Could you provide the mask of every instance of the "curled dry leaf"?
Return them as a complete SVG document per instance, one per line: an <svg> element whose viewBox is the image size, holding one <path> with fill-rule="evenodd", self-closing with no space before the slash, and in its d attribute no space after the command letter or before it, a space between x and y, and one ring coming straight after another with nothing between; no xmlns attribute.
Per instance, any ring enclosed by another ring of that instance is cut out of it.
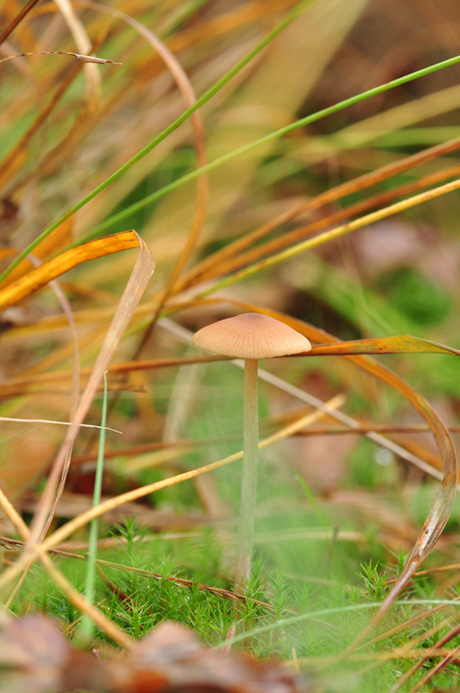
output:
<svg viewBox="0 0 460 693"><path fill-rule="evenodd" d="M240 653L225 654L211 650L201 645L190 630L176 623L165 622L139 641L128 656L110 652L105 660L72 647L51 620L41 616L33 616L24 619L8 621L0 635L0 690L18 693L57 693L84 690L118 693L194 693L201 691L220 693L304 693L308 690L306 682L277 662L259 663Z"/></svg>

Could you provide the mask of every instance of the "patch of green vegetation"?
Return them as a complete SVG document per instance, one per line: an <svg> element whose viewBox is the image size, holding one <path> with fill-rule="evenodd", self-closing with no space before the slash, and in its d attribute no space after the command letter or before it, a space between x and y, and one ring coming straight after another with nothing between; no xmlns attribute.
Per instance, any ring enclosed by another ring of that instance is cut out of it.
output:
<svg viewBox="0 0 460 693"><path fill-rule="evenodd" d="M389 630L389 636L361 649L364 664L350 660L331 665L339 653L356 638L388 591L386 580L400 572L408 556L399 551L396 564L386 565L378 555L364 559L359 550L351 551L332 538L313 542L306 536L294 542L291 552L281 534L277 550L283 554L283 569L274 568L275 553L266 550L266 544L259 545L252 578L244 601L229 598L206 587L232 590L231 566L226 544L215 530L208 530L196 537L196 541L155 537L131 519L114 528L120 543L112 549L101 552L97 585L96 602L117 625L136 639L142 637L162 621L170 619L194 629L203 641L214 646L222 645L231 627L236 623L237 647L249 651L259 659L275 656L290 660L294 651L299 660L322 661L320 677L330 690L376 692L388 690L411 665L411 658L392 661L385 658L385 653L403 647L416 638L419 652L431 647L450 629L442 612L434 613L403 628L391 631L393 625L406 623L429 608L430 600L436 599L436 585L430 577L416 578L395 607L382 632ZM57 620L72 635L80 615L50 581L39 566L34 565L12 607L13 613L21 613L26 605L29 612L44 612ZM81 590L85 567L85 560L59 559L59 566ZM312 566L315 551L324 558L322 566ZM329 578L324 577L325 559L329 566ZM107 639L98 630L95 638ZM419 680L421 673L414 676L412 684ZM322 573L322 579L315 576L315 570ZM192 581L187 584L175 578ZM309 665L310 675L316 670Z"/></svg>
<svg viewBox="0 0 460 693"><path fill-rule="evenodd" d="M433 326L442 322L448 315L451 309L452 301L449 295L440 285L436 284L413 267L403 267L391 271L380 277L378 284L392 306L412 320L423 326Z"/></svg>

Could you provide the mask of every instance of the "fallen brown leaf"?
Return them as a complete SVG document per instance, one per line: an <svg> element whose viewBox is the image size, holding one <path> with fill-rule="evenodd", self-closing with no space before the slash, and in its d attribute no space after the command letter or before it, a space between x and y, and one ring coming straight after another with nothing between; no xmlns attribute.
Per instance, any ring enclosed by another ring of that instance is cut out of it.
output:
<svg viewBox="0 0 460 693"><path fill-rule="evenodd" d="M21 619L8 621L0 635L0 691L11 693L68 693L84 689L112 693L306 693L308 689L306 682L277 662L260 663L241 653L226 654L209 649L200 644L191 630L172 622L163 623L138 642L128 656L114 651L104 659L74 648L65 638L53 621L43 616L32 616Z"/></svg>

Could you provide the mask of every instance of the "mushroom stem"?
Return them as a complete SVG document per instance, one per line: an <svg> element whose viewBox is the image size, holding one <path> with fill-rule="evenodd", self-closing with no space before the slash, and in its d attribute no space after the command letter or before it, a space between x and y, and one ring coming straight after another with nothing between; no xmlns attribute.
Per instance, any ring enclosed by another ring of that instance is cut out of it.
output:
<svg viewBox="0 0 460 693"><path fill-rule="evenodd" d="M245 362L244 375L244 425L243 446L244 452L238 542L235 582L235 591L243 594L251 575L251 570L253 546L257 483L258 454L258 398L257 394L258 378L258 359L246 358Z"/></svg>

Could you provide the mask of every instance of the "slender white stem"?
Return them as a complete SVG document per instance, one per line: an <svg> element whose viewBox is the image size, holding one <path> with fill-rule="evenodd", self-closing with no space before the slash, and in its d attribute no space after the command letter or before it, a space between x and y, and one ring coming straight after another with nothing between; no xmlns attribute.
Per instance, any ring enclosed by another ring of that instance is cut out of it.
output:
<svg viewBox="0 0 460 693"><path fill-rule="evenodd" d="M240 513L237 558L235 580L235 591L243 593L251 575L257 483L258 453L258 415L257 394L258 372L258 359L246 359L244 371L244 450Z"/></svg>

